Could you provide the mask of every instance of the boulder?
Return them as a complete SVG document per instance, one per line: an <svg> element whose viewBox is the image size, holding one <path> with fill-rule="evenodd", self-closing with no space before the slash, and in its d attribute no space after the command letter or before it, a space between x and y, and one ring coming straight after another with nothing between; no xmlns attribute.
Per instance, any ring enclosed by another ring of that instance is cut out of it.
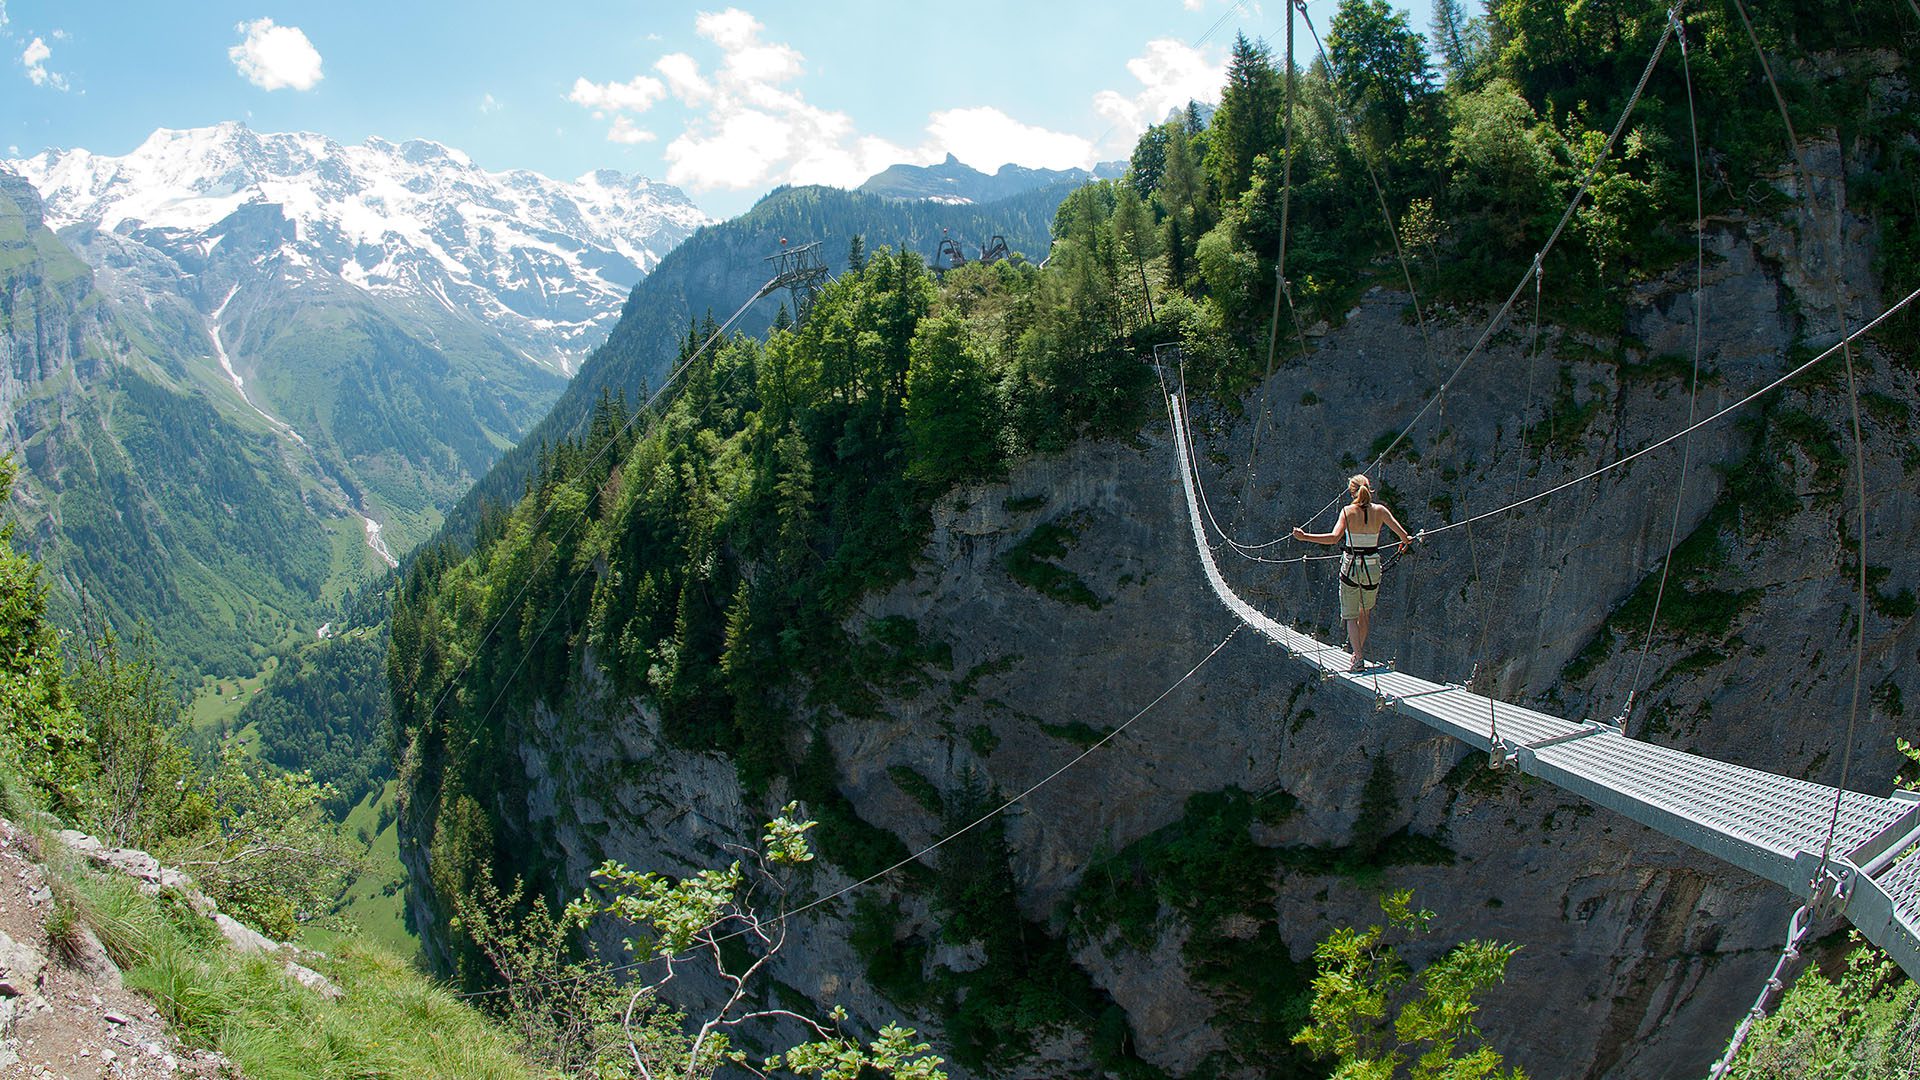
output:
<svg viewBox="0 0 1920 1080"><path fill-rule="evenodd" d="M217 913L212 918L216 926L234 949L241 953L274 952L279 949L278 943L222 913Z"/></svg>

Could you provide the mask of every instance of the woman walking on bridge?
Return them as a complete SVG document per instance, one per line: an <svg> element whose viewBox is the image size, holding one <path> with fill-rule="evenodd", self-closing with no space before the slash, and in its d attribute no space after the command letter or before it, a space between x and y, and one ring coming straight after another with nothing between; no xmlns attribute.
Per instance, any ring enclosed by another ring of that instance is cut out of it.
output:
<svg viewBox="0 0 1920 1080"><path fill-rule="evenodd" d="M1292 531L1293 539L1327 545L1340 544L1342 551L1339 567L1339 596L1342 618L1347 625L1352 658L1348 671L1358 672L1364 668L1364 649L1368 635L1370 610L1374 607L1381 578L1380 532L1383 526L1398 536L1400 549L1404 553L1412 538L1384 505L1374 503L1371 482L1364 474L1356 474L1347 480L1351 504L1343 508L1332 532L1321 534L1309 533L1297 526Z"/></svg>

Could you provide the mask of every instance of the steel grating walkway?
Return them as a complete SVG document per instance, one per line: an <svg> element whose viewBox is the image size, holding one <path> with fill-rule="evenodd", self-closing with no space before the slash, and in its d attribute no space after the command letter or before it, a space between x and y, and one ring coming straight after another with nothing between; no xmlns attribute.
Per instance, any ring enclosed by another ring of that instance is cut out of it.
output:
<svg viewBox="0 0 1920 1080"><path fill-rule="evenodd" d="M1488 698L1459 685L1435 683L1379 666L1348 674L1349 653L1272 620L1235 593L1220 574L1203 522L1189 432L1179 394L1172 394L1169 409L1194 538L1206 578L1216 595L1237 617L1333 682L1369 698L1377 709L1400 712L1575 794L1811 900L1834 807L1835 788L1727 763L1628 738L1612 725L1591 721L1574 722ZM1843 794L1828 867L1842 899L1841 911L1868 939L1886 949L1910 976L1920 980L1920 804L1920 792L1900 791L1885 799L1849 791Z"/></svg>

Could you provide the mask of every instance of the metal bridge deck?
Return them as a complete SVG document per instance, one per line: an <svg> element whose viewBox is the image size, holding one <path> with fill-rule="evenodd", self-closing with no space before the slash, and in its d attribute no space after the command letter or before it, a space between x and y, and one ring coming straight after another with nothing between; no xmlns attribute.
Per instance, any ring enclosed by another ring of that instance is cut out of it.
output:
<svg viewBox="0 0 1920 1080"><path fill-rule="evenodd" d="M1835 824L1828 867L1842 882L1844 913L1868 939L1886 949L1912 978L1920 979L1920 834L1920 793L1901 791L1888 798L1845 791L1834 823L1835 788L1726 763L1629 738L1611 725L1589 721L1574 722L1485 697L1458 685L1434 683L1378 665L1348 674L1349 653L1277 622L1248 604L1223 579L1206 538L1189 434L1179 396L1170 397L1170 413L1195 542L1206 578L1221 602L1245 623L1333 682L1486 752L1508 755L1513 766L1811 900L1830 822Z"/></svg>

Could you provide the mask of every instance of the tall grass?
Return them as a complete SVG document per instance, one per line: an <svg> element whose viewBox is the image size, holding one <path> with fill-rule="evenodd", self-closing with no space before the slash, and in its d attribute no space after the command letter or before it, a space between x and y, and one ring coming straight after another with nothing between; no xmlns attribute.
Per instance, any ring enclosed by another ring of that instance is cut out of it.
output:
<svg viewBox="0 0 1920 1080"><path fill-rule="evenodd" d="M95 871L53 838L54 822L34 813L20 786L0 772L0 807L38 833L59 907L93 930L122 971L127 986L152 1000L184 1044L218 1051L236 1063L250 1080L526 1080L544 1075L526 1061L509 1033L386 949L372 943L348 940L332 956L304 955L302 962L331 978L345 993L332 1001L296 983L282 968L280 958L232 952L209 921L175 896L146 896L126 876Z"/></svg>

